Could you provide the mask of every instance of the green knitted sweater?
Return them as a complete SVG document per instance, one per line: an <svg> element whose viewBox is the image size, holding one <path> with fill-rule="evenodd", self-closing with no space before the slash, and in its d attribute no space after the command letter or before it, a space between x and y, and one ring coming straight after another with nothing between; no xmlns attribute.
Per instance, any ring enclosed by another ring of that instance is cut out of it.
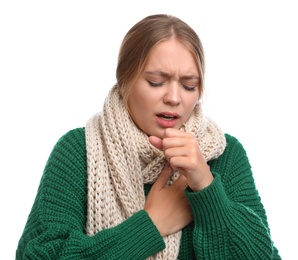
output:
<svg viewBox="0 0 298 260"><path fill-rule="evenodd" d="M163 239L145 210L141 210L119 225L99 232L93 236L87 236L85 232L86 215L87 189L85 133L84 128L78 128L70 131L60 138L50 155L44 170L35 200L16 251L16 259L36 259L40 260L53 259L98 259L143 259L165 248ZM209 162L214 178L213 183L202 191L196 192L186 189L185 192L193 211L194 221L183 229L179 253L179 259L217 259L281 259L271 239L265 212L256 188L247 156L243 146L233 137L226 134L227 145L225 151L219 158ZM150 185L144 185L145 195L150 191Z"/></svg>

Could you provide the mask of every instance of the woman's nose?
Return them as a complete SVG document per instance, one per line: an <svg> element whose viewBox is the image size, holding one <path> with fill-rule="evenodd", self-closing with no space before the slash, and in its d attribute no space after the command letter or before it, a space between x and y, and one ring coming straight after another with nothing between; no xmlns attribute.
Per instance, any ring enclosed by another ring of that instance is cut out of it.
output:
<svg viewBox="0 0 298 260"><path fill-rule="evenodd" d="M166 86L166 91L163 98L164 103L175 106L180 104L181 100L180 91L180 87L178 83L179 82L173 81L172 82L168 82L170 83Z"/></svg>

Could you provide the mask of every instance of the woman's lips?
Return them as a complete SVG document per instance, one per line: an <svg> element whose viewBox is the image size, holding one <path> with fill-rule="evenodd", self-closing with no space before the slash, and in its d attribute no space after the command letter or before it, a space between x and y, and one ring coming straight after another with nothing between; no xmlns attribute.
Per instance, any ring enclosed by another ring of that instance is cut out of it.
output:
<svg viewBox="0 0 298 260"><path fill-rule="evenodd" d="M160 126L164 128L173 128L176 124L179 118L179 116L175 113L159 113L161 114L157 114L157 121Z"/></svg>

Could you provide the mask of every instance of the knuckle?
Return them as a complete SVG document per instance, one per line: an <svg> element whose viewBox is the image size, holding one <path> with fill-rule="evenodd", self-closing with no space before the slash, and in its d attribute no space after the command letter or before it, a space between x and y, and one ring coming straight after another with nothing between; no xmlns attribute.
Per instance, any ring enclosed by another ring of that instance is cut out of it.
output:
<svg viewBox="0 0 298 260"><path fill-rule="evenodd" d="M171 158L170 153L171 152L167 149L165 149L164 152L165 157L169 159Z"/></svg>

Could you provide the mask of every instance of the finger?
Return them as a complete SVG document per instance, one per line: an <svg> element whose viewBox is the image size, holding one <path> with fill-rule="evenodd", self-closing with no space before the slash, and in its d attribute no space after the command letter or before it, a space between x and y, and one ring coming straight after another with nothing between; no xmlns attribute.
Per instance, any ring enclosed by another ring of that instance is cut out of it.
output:
<svg viewBox="0 0 298 260"><path fill-rule="evenodd" d="M179 148L175 147L176 148L171 148L165 149L164 154L166 158L172 167L173 169L173 165L175 167L177 167L177 165L173 164L173 161L177 160L178 157L180 157L184 159L188 159L189 160L188 152L187 150L183 148Z"/></svg>
<svg viewBox="0 0 298 260"><path fill-rule="evenodd" d="M185 132L181 130L172 128L166 128L164 134L164 138L169 137L186 137L193 136L193 134L191 133Z"/></svg>
<svg viewBox="0 0 298 260"><path fill-rule="evenodd" d="M174 157L185 157L196 158L198 157L200 153L198 145L196 141L197 140L192 140L184 141L178 138L169 138L163 140L163 145L164 153L167 159L169 160ZM171 139L178 139L176 140L169 140Z"/></svg>
<svg viewBox="0 0 298 260"><path fill-rule="evenodd" d="M164 188L172 174L172 169L170 165L168 164L167 164L162 171L155 182L153 186L154 187L157 189L161 189Z"/></svg>
<svg viewBox="0 0 298 260"><path fill-rule="evenodd" d="M198 145L198 143L196 139L193 134L188 133L184 133L184 135L178 136L174 136L168 137L170 136L165 136L162 141L163 147L163 149L165 149L173 147L190 146L197 147Z"/></svg>
<svg viewBox="0 0 298 260"><path fill-rule="evenodd" d="M169 138L164 138L162 141L164 151L166 149L167 149L175 147L182 147L186 145L187 145L187 141L186 140L188 139L177 137L173 137Z"/></svg>
<svg viewBox="0 0 298 260"><path fill-rule="evenodd" d="M188 186L187 179L184 175L181 174L176 181L175 180L171 186L172 188L176 188L178 189L182 188L183 190Z"/></svg>
<svg viewBox="0 0 298 260"><path fill-rule="evenodd" d="M150 136L149 139L149 141L153 146L162 151L163 149L162 139L159 138L155 136Z"/></svg>

